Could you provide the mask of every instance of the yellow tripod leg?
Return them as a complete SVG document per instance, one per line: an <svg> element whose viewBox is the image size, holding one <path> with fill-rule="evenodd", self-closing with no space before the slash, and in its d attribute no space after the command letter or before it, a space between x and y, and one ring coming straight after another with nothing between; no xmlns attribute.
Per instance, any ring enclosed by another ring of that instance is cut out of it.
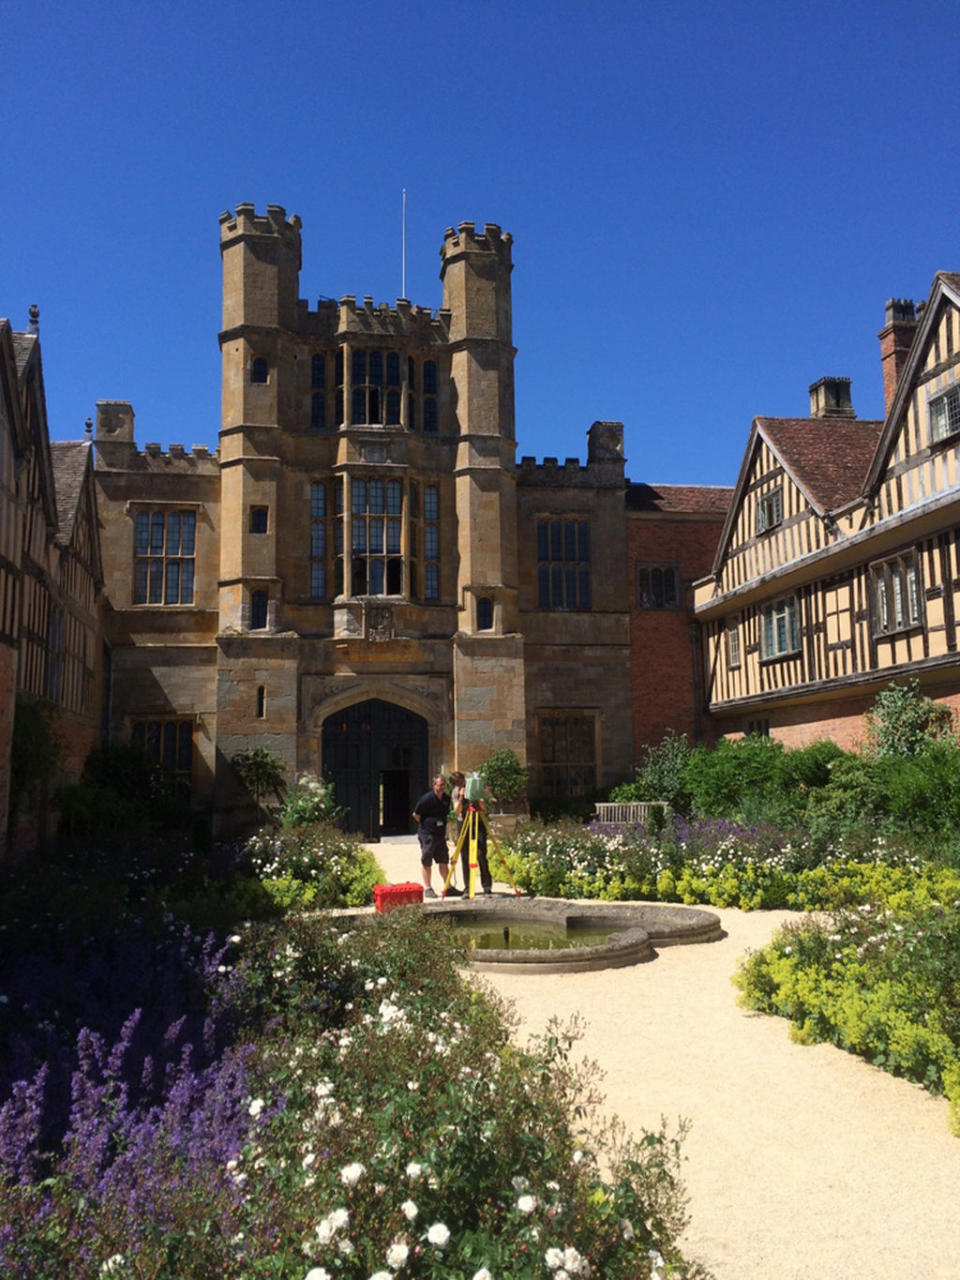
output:
<svg viewBox="0 0 960 1280"><path fill-rule="evenodd" d="M496 851L501 865L506 875L506 877L516 896L522 896L513 878L499 842L495 836L487 820L485 815L482 811L478 811L487 833L489 842L491 843Z"/></svg>
<svg viewBox="0 0 960 1280"><path fill-rule="evenodd" d="M471 805L468 815L469 832L468 855L468 897L474 900L476 893L476 882L478 870L478 846L479 828L478 819L479 811Z"/></svg>
<svg viewBox="0 0 960 1280"><path fill-rule="evenodd" d="M458 836L453 855L449 863L448 872L441 893L441 898L445 897L452 879L457 863L467 832L467 824L464 823Z"/></svg>

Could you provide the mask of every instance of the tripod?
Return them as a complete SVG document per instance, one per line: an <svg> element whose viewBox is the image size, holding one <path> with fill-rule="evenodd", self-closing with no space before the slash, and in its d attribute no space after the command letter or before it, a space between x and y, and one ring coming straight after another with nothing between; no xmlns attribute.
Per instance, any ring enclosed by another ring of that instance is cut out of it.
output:
<svg viewBox="0 0 960 1280"><path fill-rule="evenodd" d="M469 873L467 880L467 896L471 899L475 898L477 877L479 868L478 849L481 827L495 850L508 881L513 889L516 896L522 896L514 881L501 848L489 825L482 808L469 801L467 814L460 831L441 894L441 899L445 897L453 876L461 850L466 841Z"/></svg>

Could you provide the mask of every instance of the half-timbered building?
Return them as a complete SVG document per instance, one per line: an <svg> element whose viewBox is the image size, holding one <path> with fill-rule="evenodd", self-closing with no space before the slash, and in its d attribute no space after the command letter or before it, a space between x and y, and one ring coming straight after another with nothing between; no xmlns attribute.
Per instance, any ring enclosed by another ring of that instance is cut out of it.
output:
<svg viewBox="0 0 960 1280"><path fill-rule="evenodd" d="M48 706L61 754L58 782L76 779L91 748L99 741L102 657L101 570L91 434L79 442L50 445L36 307L32 308L27 332L14 331L7 320L0 320L0 850L28 848L43 834L50 810L44 801L22 802L16 816L10 813L11 750L17 696Z"/></svg>
<svg viewBox="0 0 960 1280"><path fill-rule="evenodd" d="M884 421L862 421L854 415L847 379L825 378L811 386L811 414L807 419L757 418L754 422L710 576L696 584L695 609L703 631L707 706L721 733L769 732L791 745L829 736L848 746L862 738L864 714L880 689L893 680L917 676L926 694L960 706L957 618L960 577L957 542L960 525L960 275L940 273L925 306L891 300L880 336L887 413Z"/></svg>

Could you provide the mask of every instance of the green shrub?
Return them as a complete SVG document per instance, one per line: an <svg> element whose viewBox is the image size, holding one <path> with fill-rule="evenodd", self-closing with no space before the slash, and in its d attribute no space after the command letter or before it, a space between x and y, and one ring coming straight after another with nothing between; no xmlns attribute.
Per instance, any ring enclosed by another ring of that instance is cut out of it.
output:
<svg viewBox="0 0 960 1280"><path fill-rule="evenodd" d="M248 1257L278 1260L276 1276L301 1276L313 1266L335 1275L382 1275L385 1261L397 1272L434 1280L485 1273L514 1280L543 1280L555 1255L575 1273L589 1256L591 1275L650 1277L657 1252L664 1256L656 1274L693 1278L704 1273L681 1259L675 1242L686 1221L679 1178L680 1138L660 1130L633 1141L619 1128L600 1125L594 1068L572 1055L580 1028L554 1025L523 1050L510 1042L510 1019L496 998L460 981L447 928L417 911L400 910L358 928L313 917L288 921L284 929L248 933L237 983L271 1029L257 1046L250 1144L238 1155L232 1174L244 1187L238 1228ZM280 1257L297 1261L281 1269Z"/></svg>
<svg viewBox="0 0 960 1280"><path fill-rule="evenodd" d="M18 692L15 702L13 727L10 745L9 778L8 829L14 831L17 816L26 802L38 806L44 803L57 771L61 754L54 727L55 709L51 704L33 699Z"/></svg>
<svg viewBox="0 0 960 1280"><path fill-rule="evenodd" d="M941 878L940 888L949 891L941 901L930 897L930 885L908 884L896 892L873 883L874 898L836 914L827 922L810 920L780 929L767 947L742 959L734 980L745 1006L790 1018L796 1038L804 1043L828 1041L948 1098L954 1130L960 1134L960 895L960 876Z"/></svg>
<svg viewBox="0 0 960 1280"><path fill-rule="evenodd" d="M316 823L275 832L264 830L249 839L246 846L253 870L270 896L284 909L357 906L371 902L374 884L382 882L383 876L373 854L362 845L358 837L346 834L328 823Z"/></svg>
<svg viewBox="0 0 960 1280"><path fill-rule="evenodd" d="M686 736L669 730L659 744L645 747L643 759L636 769L634 781L615 786L610 793L610 800L619 802L665 801L675 813L690 813L691 797L686 778L686 771L693 750Z"/></svg>
<svg viewBox="0 0 960 1280"><path fill-rule="evenodd" d="M288 786L287 767L284 761L262 746L235 753L229 760L237 776L253 800L260 820L264 821L271 815L271 811L282 804Z"/></svg>
<svg viewBox="0 0 960 1280"><path fill-rule="evenodd" d="M478 771L481 779L496 800L502 803L513 803L525 799L527 793L528 771L526 767L521 765L515 752L510 749L502 749L491 756L481 765Z"/></svg>
<svg viewBox="0 0 960 1280"><path fill-rule="evenodd" d="M701 816L739 820L745 818L752 819L765 815L763 811L781 795L783 788L783 745L776 740L760 735L750 735L735 741L723 738L712 748L700 745L693 749L683 775L691 797L693 811Z"/></svg>
<svg viewBox="0 0 960 1280"><path fill-rule="evenodd" d="M335 803L333 783L311 774L304 774L288 787L278 814L281 827L292 828L321 822L336 823L349 811Z"/></svg>
<svg viewBox="0 0 960 1280"><path fill-rule="evenodd" d="M915 756L925 751L931 742L947 740L956 744L956 738L953 714L949 707L920 694L918 681L914 678L902 683L893 682L878 694L873 707L867 716L868 745L875 755L907 757Z"/></svg>
<svg viewBox="0 0 960 1280"><path fill-rule="evenodd" d="M89 752L79 782L58 791L57 801L60 811L60 835L69 840L89 845L104 840L125 845L139 844L158 834L183 828L189 820L189 807L171 770L136 744L113 742Z"/></svg>
<svg viewBox="0 0 960 1280"><path fill-rule="evenodd" d="M951 741L939 740L929 743L922 752L905 756L885 755L878 758L874 766L879 789L884 796L886 812L895 828L907 832L956 832L960 827L960 749Z"/></svg>

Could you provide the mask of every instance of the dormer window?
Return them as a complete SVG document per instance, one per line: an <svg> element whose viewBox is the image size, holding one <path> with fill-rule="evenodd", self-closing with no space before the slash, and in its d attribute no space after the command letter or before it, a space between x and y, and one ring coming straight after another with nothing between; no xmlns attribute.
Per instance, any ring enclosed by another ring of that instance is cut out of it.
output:
<svg viewBox="0 0 960 1280"><path fill-rule="evenodd" d="M778 488L758 497L756 505L756 531L758 535L779 526L782 522L783 512L782 489Z"/></svg>
<svg viewBox="0 0 960 1280"><path fill-rule="evenodd" d="M960 432L960 386L956 386L943 395L931 400L929 404L930 424L930 435L932 443L942 441Z"/></svg>

